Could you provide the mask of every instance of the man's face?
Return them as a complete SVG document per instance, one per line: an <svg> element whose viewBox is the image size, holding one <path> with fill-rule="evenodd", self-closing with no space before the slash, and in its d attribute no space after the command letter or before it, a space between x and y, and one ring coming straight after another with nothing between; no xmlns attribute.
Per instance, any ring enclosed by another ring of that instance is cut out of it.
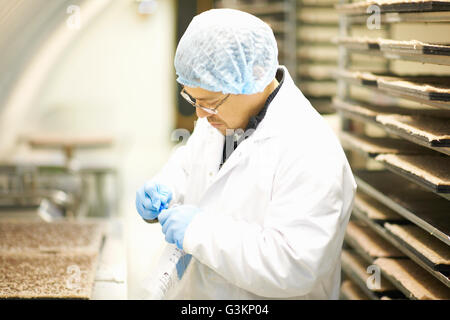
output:
<svg viewBox="0 0 450 320"><path fill-rule="evenodd" d="M252 95L230 95L216 110L218 114L212 114L205 111L200 108L196 108L196 113L199 118L207 117L207 121L224 135L226 134L226 129L236 129L245 127L248 120L248 111L246 107L247 105L251 105ZM184 89L188 94L197 100L197 104L203 107L211 109L215 109L216 107L227 95L220 92L214 92L196 87L194 88L185 86Z"/></svg>

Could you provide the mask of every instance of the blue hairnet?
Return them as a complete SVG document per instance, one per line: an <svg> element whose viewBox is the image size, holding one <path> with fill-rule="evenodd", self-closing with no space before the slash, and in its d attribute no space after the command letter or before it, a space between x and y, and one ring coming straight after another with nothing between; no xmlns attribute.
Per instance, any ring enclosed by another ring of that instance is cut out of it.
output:
<svg viewBox="0 0 450 320"><path fill-rule="evenodd" d="M274 79L278 65L278 53L277 44L273 32L269 26L260 19L252 15L238 10L228 9L212 9L195 16L182 37L176 51L174 64L178 76L177 80L180 84L190 87L199 87L210 91L234 94L251 94L263 91L266 86Z"/></svg>

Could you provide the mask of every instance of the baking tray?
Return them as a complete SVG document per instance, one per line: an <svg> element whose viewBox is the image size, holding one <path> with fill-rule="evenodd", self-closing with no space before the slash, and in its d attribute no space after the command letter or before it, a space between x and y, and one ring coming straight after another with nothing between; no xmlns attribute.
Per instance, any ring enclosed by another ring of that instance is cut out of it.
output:
<svg viewBox="0 0 450 320"><path fill-rule="evenodd" d="M385 205L447 244L450 245L450 219L447 218L450 211L450 202L434 193L425 190L416 184L412 182L386 170L355 170L354 175L359 188L366 193L381 202Z"/></svg>
<svg viewBox="0 0 450 320"><path fill-rule="evenodd" d="M339 37L334 39L334 42L347 48L349 51L370 55L384 56L385 58L392 59L396 59L416 61L427 63L446 65L450 65L450 44L427 43L415 40L403 41L379 38L357 37Z"/></svg>
<svg viewBox="0 0 450 320"><path fill-rule="evenodd" d="M419 76L395 77L377 76L377 87L381 90L393 95L445 109L450 109L450 76ZM424 87L427 87L429 91L420 89Z"/></svg>
<svg viewBox="0 0 450 320"><path fill-rule="evenodd" d="M366 37L337 37L333 38L333 42L346 48L352 51L355 51L359 53L378 55L381 55L380 47L377 39L374 39Z"/></svg>
<svg viewBox="0 0 450 320"><path fill-rule="evenodd" d="M380 115L376 117L376 121L380 123L384 128L387 131L412 142L426 147L445 154L450 155L450 138L438 138L449 134L444 128L450 121L450 119L439 117L420 116L414 115L410 116L394 115ZM436 129L439 126L433 125L428 131L426 127L432 125L438 123L442 127L442 131L434 132L431 131ZM405 128L405 126L410 128L410 131Z"/></svg>
<svg viewBox="0 0 450 320"><path fill-rule="evenodd" d="M381 114L391 114L397 110L390 108L374 105L364 102L353 100L341 100L340 98L334 97L332 100L332 106L343 115L352 119L374 124L379 126L379 124L376 120L376 117Z"/></svg>
<svg viewBox="0 0 450 320"><path fill-rule="evenodd" d="M415 115L438 116L443 114L450 115L447 111L441 110L419 109L412 109L394 106L381 106L372 104L367 102L350 99L343 100L333 96L332 102L332 106L347 117L357 120L370 123L376 125L381 128L385 128L376 120L379 115Z"/></svg>
<svg viewBox="0 0 450 320"><path fill-rule="evenodd" d="M417 281L421 284L440 290L444 291L445 288L443 284L436 279L413 261L410 259L396 259L384 258L380 258L376 260L375 259L374 264L379 266L381 271L382 276L383 276L387 279L396 287L408 297L416 300L419 298L412 292L398 279L392 275L387 272L384 268L380 266L380 262L384 260L389 260L398 264L405 266L409 265L411 272L414 272L416 277L417 275L421 281L419 281L415 278L412 279ZM405 274L403 273L403 279ZM446 292L446 293L448 297L448 292Z"/></svg>
<svg viewBox="0 0 450 320"><path fill-rule="evenodd" d="M411 12L427 12L450 11L450 3L447 1L438 1L434 0L430 1L424 0L416 1L399 0L395 1L391 1L390 3L383 3L383 1L379 2L375 1L359 2L347 4L336 4L335 7L339 13L351 15L368 15L367 10L371 5L376 5L380 9L380 13L388 13L393 12L397 13L402 12L402 13Z"/></svg>
<svg viewBox="0 0 450 320"><path fill-rule="evenodd" d="M364 235L372 240L376 246L381 247L385 247L389 249L383 252L388 255L379 255L369 252L368 248L361 243L362 238L354 237L351 234L348 230L348 226L345 236L345 241L370 263L377 258L382 257L386 257L399 258L404 257L404 254L388 242L373 231L370 227L360 223L353 220L348 223L352 224L358 228L360 228L360 230Z"/></svg>
<svg viewBox="0 0 450 320"><path fill-rule="evenodd" d="M434 76L430 75L422 76L396 76L385 74L376 74L368 72L364 72L345 70L336 70L333 74L339 79L346 81L347 83L362 86L369 89L377 90L387 94L422 103L439 108L450 110L450 76Z"/></svg>
<svg viewBox="0 0 450 320"><path fill-rule="evenodd" d="M419 258L413 260L418 260L422 262L427 266L430 271L436 271L442 275L446 279L445 284L450 288L450 265L442 264L438 264L434 263L407 242L396 235L387 228L385 226L384 229L392 241L398 243L397 247L402 247L411 253L413 257Z"/></svg>
<svg viewBox="0 0 450 320"><path fill-rule="evenodd" d="M373 158L381 154L425 154L432 152L428 150L402 139L398 139L387 137L371 137L360 134L353 134L346 132L341 132L339 136L344 146L347 146L352 149L357 151L367 157Z"/></svg>
<svg viewBox="0 0 450 320"><path fill-rule="evenodd" d="M365 215L359 208L355 207L353 209L352 216L359 220L364 222L376 232L385 239L422 267L448 287L450 287L450 278L448 272L441 272L441 267L433 264L431 261L418 252L413 248L393 234L383 226L383 222L371 219ZM391 222L397 224L397 222Z"/></svg>
<svg viewBox="0 0 450 320"><path fill-rule="evenodd" d="M333 72L333 75L337 78L342 79L351 84L353 84L361 86L373 87L377 88L377 77L376 75L369 72L352 71L343 69L338 69Z"/></svg>
<svg viewBox="0 0 450 320"><path fill-rule="evenodd" d="M390 222L395 223L399 225L404 224L409 224L410 222L396 212L360 190L357 190L354 202L353 211L357 211L357 213L362 215L371 221L381 225L386 222ZM384 212L385 216L384 218L376 217L371 217L368 212L374 209Z"/></svg>
<svg viewBox="0 0 450 320"><path fill-rule="evenodd" d="M450 65L450 44L425 43L416 40L406 41L402 41L386 39L378 39L380 48L381 51L386 58L418 61L422 62L446 65Z"/></svg>
<svg viewBox="0 0 450 320"><path fill-rule="evenodd" d="M440 166L450 168L450 158L446 157L436 156L424 156L420 155L406 156L400 156L402 158L398 158L397 155L379 155L374 159L380 162L388 169L395 173L400 175L411 181L416 183L424 188L429 190L443 197L448 200L450 200L450 184L442 183L444 184L439 185L428 179L419 176L419 175L412 173L397 165L388 161L393 160L403 161L401 159L407 158L402 162L406 164L412 163L410 164L414 165L414 159L425 161L428 159L431 161L437 161ZM422 165L421 169L431 174L431 168L427 168ZM410 162L406 162L407 159Z"/></svg>

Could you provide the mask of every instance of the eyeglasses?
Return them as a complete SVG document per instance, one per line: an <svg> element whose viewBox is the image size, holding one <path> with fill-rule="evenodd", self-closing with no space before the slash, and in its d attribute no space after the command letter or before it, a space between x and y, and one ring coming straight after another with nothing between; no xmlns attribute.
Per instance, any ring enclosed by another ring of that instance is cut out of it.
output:
<svg viewBox="0 0 450 320"><path fill-rule="evenodd" d="M200 105L197 103L197 99L194 98L186 92L184 88L183 88L180 93L181 96L188 102L192 105L197 108L199 108L210 114L216 114L218 113L217 109L223 104L230 95L231 94L227 94L222 100L218 102L214 108L210 108L204 107Z"/></svg>

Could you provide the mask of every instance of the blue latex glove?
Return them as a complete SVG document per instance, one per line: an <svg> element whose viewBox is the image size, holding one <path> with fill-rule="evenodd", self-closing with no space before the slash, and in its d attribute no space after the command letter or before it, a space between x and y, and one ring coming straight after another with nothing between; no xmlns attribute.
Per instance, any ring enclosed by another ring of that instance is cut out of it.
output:
<svg viewBox="0 0 450 320"><path fill-rule="evenodd" d="M161 212L158 218L160 223L162 226L162 230L165 236L166 241L170 243L175 243L179 249L183 249L183 242L186 229L189 224L192 220L195 215L201 212L200 208L190 205L182 205L176 207L165 210Z"/></svg>
<svg viewBox="0 0 450 320"><path fill-rule="evenodd" d="M152 220L157 218L160 213L163 209L167 209L170 202L172 198L172 193L168 187L164 185L153 182L148 182L136 192L136 208L141 217L147 220Z"/></svg>

